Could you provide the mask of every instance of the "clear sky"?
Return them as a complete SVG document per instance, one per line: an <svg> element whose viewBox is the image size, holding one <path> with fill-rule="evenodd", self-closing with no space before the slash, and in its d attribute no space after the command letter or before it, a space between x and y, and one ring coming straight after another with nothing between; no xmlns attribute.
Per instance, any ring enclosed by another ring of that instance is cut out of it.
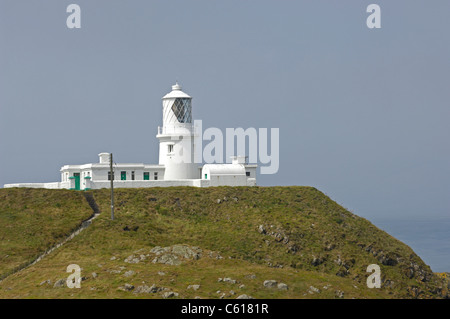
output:
<svg viewBox="0 0 450 319"><path fill-rule="evenodd" d="M181 0L177 1L49 0L42 1L0 0L0 184L19 182L48 182L60 180L59 170L62 165L97 162L99 152L113 152L116 162L158 163L157 127L161 124L161 100L177 79L193 99L193 117L203 120L203 127L280 128L280 169L276 175L258 175L258 185L308 185L316 187L356 214L370 219L383 218L407 219L448 217L450 213L450 104L450 80L449 1L377 1L303 1ZM66 8L71 2L81 6L81 29L68 29ZM381 29L368 29L366 8L372 2L381 6Z"/></svg>

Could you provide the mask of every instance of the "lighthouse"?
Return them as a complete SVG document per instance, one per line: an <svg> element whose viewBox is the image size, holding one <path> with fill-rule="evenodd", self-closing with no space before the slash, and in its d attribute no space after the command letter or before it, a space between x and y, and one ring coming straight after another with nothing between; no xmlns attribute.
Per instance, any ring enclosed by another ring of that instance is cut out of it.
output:
<svg viewBox="0 0 450 319"><path fill-rule="evenodd" d="M165 166L164 180L196 179L200 178L200 169L198 165L194 163L195 137L195 131L192 122L192 97L185 93L178 83L172 86L172 91L162 98L162 111L163 123L162 127L158 127L158 132L157 137L160 143L159 148L159 165Z"/></svg>
<svg viewBox="0 0 450 319"><path fill-rule="evenodd" d="M61 182L39 183L23 183L5 184L4 188L19 187L83 190L110 188L112 180L115 188L167 187L176 186L204 187L217 186L255 186L257 164L247 164L244 156L233 156L232 164L212 163L208 164L196 163L194 159L201 157L194 153L197 147L201 149L202 131L198 132L193 124L192 115L192 97L182 91L181 86L177 83L172 86L172 90L162 98L162 125L158 129L156 136L159 140L159 164L129 163L113 163L113 172L111 172L110 153L104 152L100 153L98 162L85 164L65 165L60 169L61 177Z"/></svg>

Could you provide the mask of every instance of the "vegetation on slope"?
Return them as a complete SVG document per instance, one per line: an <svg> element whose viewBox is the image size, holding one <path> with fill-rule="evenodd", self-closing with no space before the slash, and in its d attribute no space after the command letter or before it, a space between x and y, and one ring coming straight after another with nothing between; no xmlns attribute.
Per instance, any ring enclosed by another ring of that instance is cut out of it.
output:
<svg viewBox="0 0 450 319"><path fill-rule="evenodd" d="M67 236L84 220L92 214L92 210L85 201L82 193L60 190L24 189L0 189L0 280L15 270L27 265L44 252Z"/></svg>
<svg viewBox="0 0 450 319"><path fill-rule="evenodd" d="M120 288L127 284L138 286L156 285L178 293L180 298L191 298L198 296L205 298L234 298L239 294L246 294L256 298L388 298L425 298L446 296L446 288L439 279L409 247L374 226L370 222L351 213L312 187L220 187L208 188L173 187L169 188L116 189L116 212L114 221L110 220L109 190L92 191L102 213L92 225L71 241L37 264L22 272L11 276L0 284L0 297L27 297L64 298L68 297L109 298L161 298L161 293L134 293ZM179 244L200 248L202 253L199 259L182 259L181 266L154 262L159 256L152 250L155 246L168 247ZM53 282L67 277L66 266L74 263L80 265L85 278L80 289L54 289ZM367 268L371 263L381 266L382 289L367 289ZM263 287L263 282L270 279L288 284L289 290L269 289ZM233 278L237 284L222 282L218 278ZM186 287L197 284L201 287L197 292ZM41 284L46 281L53 284Z"/></svg>

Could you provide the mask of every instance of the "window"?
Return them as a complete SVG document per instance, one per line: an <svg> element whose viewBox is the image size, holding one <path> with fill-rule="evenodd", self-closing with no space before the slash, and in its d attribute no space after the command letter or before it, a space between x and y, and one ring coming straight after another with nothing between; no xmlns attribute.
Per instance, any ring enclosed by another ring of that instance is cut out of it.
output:
<svg viewBox="0 0 450 319"><path fill-rule="evenodd" d="M250 172L246 172L246 176L249 177L250 177Z"/></svg>
<svg viewBox="0 0 450 319"><path fill-rule="evenodd" d="M158 172L154 172L154 180L158 180Z"/></svg>
<svg viewBox="0 0 450 319"><path fill-rule="evenodd" d="M207 179L207 174L206 175L205 173L204 178Z"/></svg>
<svg viewBox="0 0 450 319"><path fill-rule="evenodd" d="M121 180L126 180L126 171L121 171Z"/></svg>
<svg viewBox="0 0 450 319"><path fill-rule="evenodd" d="M174 145L173 144L169 144L168 147L168 153L173 153L174 147Z"/></svg>
<svg viewBox="0 0 450 319"><path fill-rule="evenodd" d="M108 171L108 180L111 180L111 173L112 172ZM113 181L114 179L114 171L113 173L112 177L113 175Z"/></svg>
<svg viewBox="0 0 450 319"><path fill-rule="evenodd" d="M175 101L172 106L172 110L177 118L178 122L183 123L191 123L191 99L189 98L176 98Z"/></svg>
<svg viewBox="0 0 450 319"><path fill-rule="evenodd" d="M150 173L148 172L144 172L143 175L143 179L145 180L149 180Z"/></svg>
<svg viewBox="0 0 450 319"><path fill-rule="evenodd" d="M132 171L131 174L131 180L135 180L135 171Z"/></svg>

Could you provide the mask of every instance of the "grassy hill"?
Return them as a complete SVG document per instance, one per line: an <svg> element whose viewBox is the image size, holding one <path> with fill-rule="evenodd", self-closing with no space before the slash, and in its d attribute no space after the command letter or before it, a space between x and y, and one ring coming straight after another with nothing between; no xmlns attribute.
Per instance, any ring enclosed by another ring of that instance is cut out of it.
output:
<svg viewBox="0 0 450 319"><path fill-rule="evenodd" d="M173 187L169 188L119 189L115 192L116 203L115 220L110 220L109 190L90 191L102 213L87 229L36 264L9 276L0 283L0 298L159 298L171 296L177 298L235 298L243 294L256 298L439 298L447 295L447 283L435 274L409 247L377 228L368 221L351 213L314 188L310 187L222 187L208 188ZM0 228L8 231L1 233L0 274L6 274L20 265L31 261L35 256L66 236L93 212L81 192L52 190L0 189ZM80 289L58 288L58 280L67 278L66 268L70 264L78 264L82 269L83 280ZM382 287L378 289L368 289L366 267L371 264L377 264L381 267ZM264 287L265 280L273 280L287 286Z"/></svg>
<svg viewBox="0 0 450 319"><path fill-rule="evenodd" d="M0 280L17 269L23 267L47 249L53 246L63 239L65 235L73 231L81 222L89 217L93 212L85 200L83 194L64 190L56 190L10 189L0 189Z"/></svg>

